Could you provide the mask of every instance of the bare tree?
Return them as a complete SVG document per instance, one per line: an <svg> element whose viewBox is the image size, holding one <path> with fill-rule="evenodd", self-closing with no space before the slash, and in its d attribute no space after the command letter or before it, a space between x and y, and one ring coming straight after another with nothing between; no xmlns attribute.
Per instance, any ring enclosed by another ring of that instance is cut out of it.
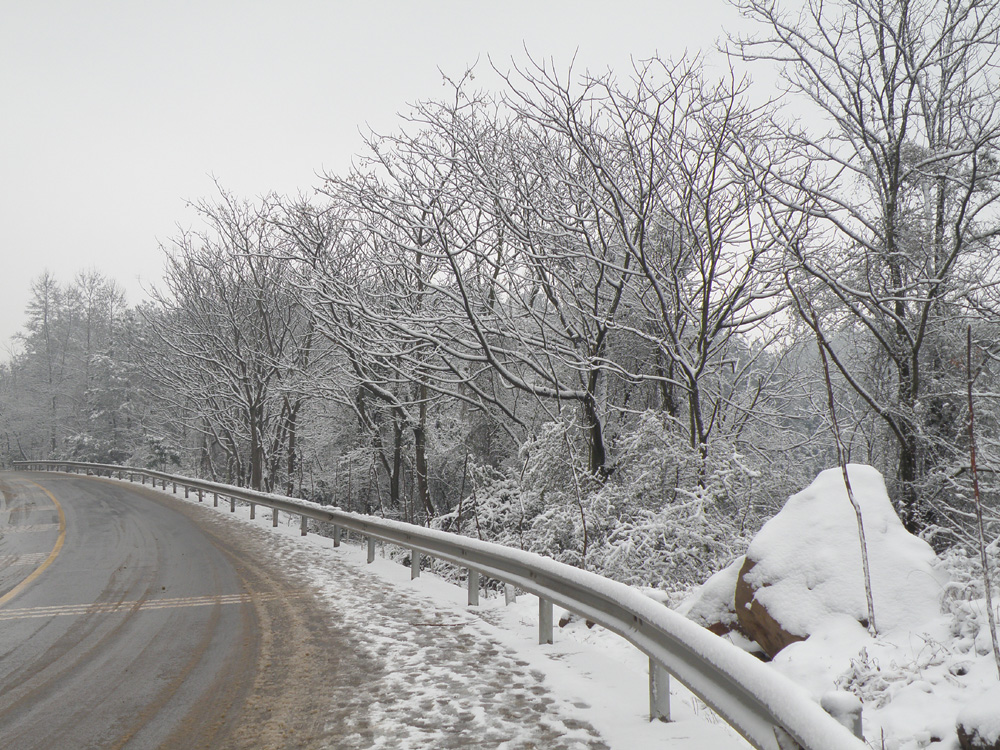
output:
<svg viewBox="0 0 1000 750"><path fill-rule="evenodd" d="M223 192L217 204L204 202L195 206L208 226L202 234L184 234L175 240L167 262L164 291L154 293L160 307L146 318L169 356L149 371L161 394L176 407L175 417L207 441L206 449L221 448L227 458L229 476L256 489L273 488L285 469L288 483L294 470L296 418L309 392L303 373L309 366L314 326L310 309L301 302L291 281L290 251L283 244L285 238L275 219L276 205L272 199L255 206Z"/></svg>
<svg viewBox="0 0 1000 750"><path fill-rule="evenodd" d="M1000 201L1000 164L995 155L1000 144L1000 6L991 0L844 0L838 3L809 0L801 10L787 11L765 0L743 0L736 5L763 28L759 36L734 40L745 58L778 62L789 88L822 113L829 132L791 128L791 144L801 161L796 174L775 175L784 187L769 192L772 218L780 217L782 238L806 282L831 301L815 330L831 362L885 428L896 446L896 476L901 515L907 528L915 533L934 521L920 501L919 485L946 460L944 453L960 429L952 360L960 359L959 336L952 325L967 301L978 298L977 270L996 250L996 209ZM835 329L848 330L869 357L853 360L833 343ZM889 379L874 377L873 366L885 366Z"/></svg>

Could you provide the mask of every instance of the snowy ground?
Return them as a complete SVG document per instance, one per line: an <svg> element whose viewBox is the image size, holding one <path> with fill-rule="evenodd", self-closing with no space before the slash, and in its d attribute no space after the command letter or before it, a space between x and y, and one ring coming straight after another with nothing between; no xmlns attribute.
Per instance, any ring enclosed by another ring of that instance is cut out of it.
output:
<svg viewBox="0 0 1000 750"><path fill-rule="evenodd" d="M386 665L378 700L368 707L370 726L376 727L375 742L356 746L395 748L602 748L621 749L667 747L683 750L733 750L750 747L706 707L674 681L672 686L670 723L648 722L647 658L621 638L576 619L555 632L555 645L537 646L537 598L520 595L516 603L505 607L503 597L482 595L480 607L467 607L465 589L425 570L417 580L410 581L410 569L388 558L391 548L381 548L376 562L368 566L364 548L347 542L335 550L331 539L314 534L301 538L298 519L281 514L279 528L271 528L270 510L258 507L257 519L251 522L247 506L230 513L228 501L215 508L208 501L201 506L258 535L293 572L301 574L321 590L325 606L357 636L357 645Z"/></svg>

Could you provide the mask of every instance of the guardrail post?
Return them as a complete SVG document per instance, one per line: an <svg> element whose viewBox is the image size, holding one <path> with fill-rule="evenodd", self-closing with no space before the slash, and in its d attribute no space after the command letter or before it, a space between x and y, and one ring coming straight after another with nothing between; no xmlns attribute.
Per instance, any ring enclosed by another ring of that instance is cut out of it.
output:
<svg viewBox="0 0 1000 750"><path fill-rule="evenodd" d="M141 483L144 487L146 480L146 475L144 474L141 475Z"/></svg>
<svg viewBox="0 0 1000 750"><path fill-rule="evenodd" d="M199 503L203 502L203 490L199 489L198 492L198 499Z"/></svg>
<svg viewBox="0 0 1000 750"><path fill-rule="evenodd" d="M278 511L275 507L272 511L272 527L278 527L279 519L278 515Z"/></svg>
<svg viewBox="0 0 1000 750"><path fill-rule="evenodd" d="M218 507L218 494L217 492L213 492L213 507Z"/></svg>
<svg viewBox="0 0 1000 750"><path fill-rule="evenodd" d="M660 664L650 657L649 662L649 721L657 720L665 722L670 722L670 685L669 674Z"/></svg>
<svg viewBox="0 0 1000 750"><path fill-rule="evenodd" d="M308 532L308 518L306 515L302 515L301 520L301 536L306 536Z"/></svg>
<svg viewBox="0 0 1000 750"><path fill-rule="evenodd" d="M176 494L177 492L177 483L175 482L172 483L172 488L173 494Z"/></svg>
<svg viewBox="0 0 1000 750"><path fill-rule="evenodd" d="M185 490L184 496L186 500L187 499L189 498L189 494L190 488L191 487L185 486L184 490Z"/></svg>
<svg viewBox="0 0 1000 750"><path fill-rule="evenodd" d="M479 606L480 575L479 570L468 569L468 606Z"/></svg>
<svg viewBox="0 0 1000 750"><path fill-rule="evenodd" d="M230 499L230 512L235 512L236 504L236 500L235 496L231 496Z"/></svg>
<svg viewBox="0 0 1000 750"><path fill-rule="evenodd" d="M511 584L504 584L505 606L509 605L516 602L516 588Z"/></svg>
<svg viewBox="0 0 1000 750"><path fill-rule="evenodd" d="M370 536L367 539L367 563L372 564L375 559L375 541L374 537Z"/></svg>
<svg viewBox="0 0 1000 750"><path fill-rule="evenodd" d="M341 543L341 528L337 525L333 525L333 543L335 548L339 547Z"/></svg>
<svg viewBox="0 0 1000 750"><path fill-rule="evenodd" d="M410 564L411 570L411 580L418 578L420 574L421 562L421 554L417 549L413 548L411 550Z"/></svg>
<svg viewBox="0 0 1000 750"><path fill-rule="evenodd" d="M250 520L254 520L255 519L255 515L256 505L255 503L250 503Z"/></svg>
<svg viewBox="0 0 1000 750"><path fill-rule="evenodd" d="M553 606L552 602L543 598L539 597L539 644L553 644Z"/></svg>

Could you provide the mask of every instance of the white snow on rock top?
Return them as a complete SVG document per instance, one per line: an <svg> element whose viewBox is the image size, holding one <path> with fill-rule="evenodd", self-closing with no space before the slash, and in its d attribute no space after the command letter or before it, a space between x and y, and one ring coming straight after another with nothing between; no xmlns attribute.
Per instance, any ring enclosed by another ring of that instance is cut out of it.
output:
<svg viewBox="0 0 1000 750"><path fill-rule="evenodd" d="M840 468L823 471L809 487L791 497L780 512L763 526L748 548L747 557L757 563L746 578L757 589L755 597L788 632L806 637L832 616L845 613L859 621L868 619L856 515L848 497ZM877 625L880 633L903 627L911 628L940 614L939 603L945 579L932 565L936 558L929 544L907 532L893 509L881 473L869 466L851 464L848 469L854 495L861 509L866 534Z"/></svg>
<svg viewBox="0 0 1000 750"><path fill-rule="evenodd" d="M741 556L726 567L713 575L677 606L675 611L703 627L711 627L717 623L728 628L734 628L738 625L734 607L734 594L740 570L746 558Z"/></svg>

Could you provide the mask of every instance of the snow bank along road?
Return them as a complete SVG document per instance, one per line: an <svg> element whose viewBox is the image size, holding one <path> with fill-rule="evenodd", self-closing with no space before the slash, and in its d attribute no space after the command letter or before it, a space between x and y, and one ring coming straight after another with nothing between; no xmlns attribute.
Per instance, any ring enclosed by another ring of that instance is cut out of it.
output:
<svg viewBox="0 0 1000 750"><path fill-rule="evenodd" d="M109 480L69 475L7 473L0 475L0 739L3 748L417 748L607 748L587 723L568 716L524 663L446 621L406 594L396 595L388 585L353 581L358 571L344 567L342 612L309 584L308 565L290 566L263 530L235 526L224 517L157 491ZM388 663L395 633L415 663Z"/></svg>

